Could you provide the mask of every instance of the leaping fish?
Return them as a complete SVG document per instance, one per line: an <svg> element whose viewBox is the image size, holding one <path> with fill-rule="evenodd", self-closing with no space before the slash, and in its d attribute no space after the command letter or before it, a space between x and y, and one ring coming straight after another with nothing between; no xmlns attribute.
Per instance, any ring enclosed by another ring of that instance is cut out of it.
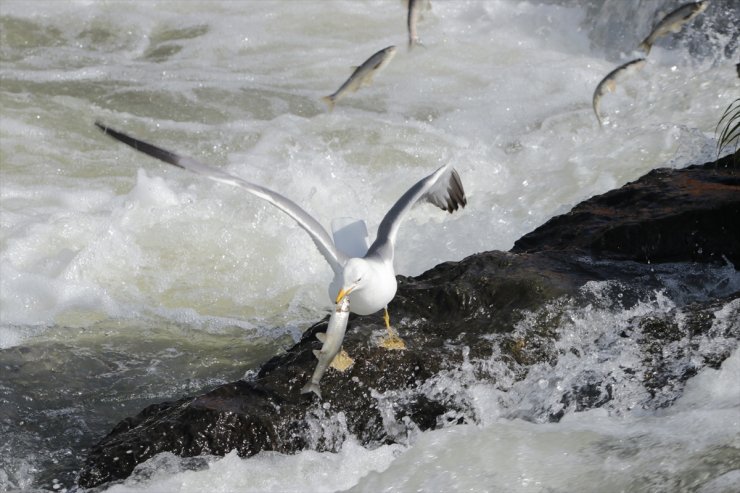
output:
<svg viewBox="0 0 740 493"><path fill-rule="evenodd" d="M615 90L617 81L635 73L643 67L646 63L645 58L638 58L622 65L613 70L605 77L600 81L595 90L593 96L593 108L600 126L602 126L602 121L599 108L601 99L606 92L612 92Z"/></svg>
<svg viewBox="0 0 740 493"><path fill-rule="evenodd" d="M660 37L671 32L678 33L686 23L704 11L708 6L708 0L688 3L681 6L667 15L654 27L652 31L639 46L640 50L644 51L646 55L649 54L651 48L654 42Z"/></svg>
<svg viewBox="0 0 740 493"><path fill-rule="evenodd" d="M431 10L431 0L408 0L407 10L408 48L410 51L414 45L423 45L419 39L417 32L417 23L421 16L421 10Z"/></svg>
<svg viewBox="0 0 740 493"><path fill-rule="evenodd" d="M351 75L340 87L337 91L330 95L321 99L327 104L329 111L333 110L335 104L350 91L355 92L360 88L371 83L373 76L387 65L396 53L396 46L390 46L381 50L374 54L361 65L355 69Z"/></svg>
<svg viewBox="0 0 740 493"><path fill-rule="evenodd" d="M321 350L314 350L314 354L318 360L315 370L309 382L301 389L301 393L306 393L313 392L321 399L321 394L319 382L327 369L340 352L346 329L349 317L349 307L350 303L348 297L344 297L336 304L335 308L330 317L326 333L317 333L316 336L323 344Z"/></svg>

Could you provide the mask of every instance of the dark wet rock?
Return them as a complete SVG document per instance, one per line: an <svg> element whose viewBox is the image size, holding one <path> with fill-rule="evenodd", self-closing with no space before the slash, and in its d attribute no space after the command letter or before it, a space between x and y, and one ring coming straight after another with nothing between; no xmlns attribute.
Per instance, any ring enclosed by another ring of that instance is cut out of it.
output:
<svg viewBox="0 0 740 493"><path fill-rule="evenodd" d="M680 170L656 169L634 182L581 203L565 214L557 216L517 241L511 251L521 253L549 250L577 250L595 257L643 262L711 262L720 264L727 261L740 266L740 160L736 152L712 163Z"/></svg>
<svg viewBox="0 0 740 493"><path fill-rule="evenodd" d="M561 359L585 357L582 347L556 344L577 307L629 310L662 289L678 300L694 285L710 285L703 300L688 295L668 316L641 310L604 344L629 343L634 349L639 366L622 365L614 370L588 371L547 403L511 403L511 415L535 421L558 421L566 412L613 405L618 413L622 392L612 371L639 381L642 392L629 404L655 408L668 405L679 395L682 383L704 365L715 367L729 354L726 349L700 351L702 337L740 338L740 304L734 303L730 316L739 322L716 322L722 308L740 296L740 280L734 268L695 264L647 264L639 260L715 260L720 256L738 260L738 232L728 230L729 221L712 216L737 213L739 195L737 168L725 159L714 165L677 170L655 170L636 182L577 206L571 213L555 218L517 243L516 253L484 252L457 262L443 263L415 278L399 277L399 292L390 306L392 320L409 347L404 352L379 349L376 341L385 334L381 316L351 316L344 346L356 363L344 373L329 369L321 381L323 400L299 392L317 365L311 350L321 347L314 334L326 330L326 319L310 328L296 345L264 364L251 380L225 384L203 395L150 406L134 417L123 420L91 450L79 478L80 486L89 487L129 476L137 464L165 451L186 457L204 454L223 455L235 449L241 457L267 450L289 453L308 448L321 451L338 449L348 433L369 446L406 441L415 431L480 420L474 397L467 395L468 387L482 381L508 392L534 372L556 366ZM701 239L704 253L699 254L674 238L687 232L687 222ZM605 281L596 292L583 287L592 281ZM671 344L675 350L666 355L661 349ZM492 371L492 361L504 367Z"/></svg>

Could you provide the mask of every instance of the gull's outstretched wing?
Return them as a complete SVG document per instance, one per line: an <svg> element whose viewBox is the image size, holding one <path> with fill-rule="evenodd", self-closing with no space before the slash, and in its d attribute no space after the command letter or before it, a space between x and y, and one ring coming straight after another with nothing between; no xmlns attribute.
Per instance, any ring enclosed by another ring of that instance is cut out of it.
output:
<svg viewBox="0 0 740 493"><path fill-rule="evenodd" d="M403 218L415 203L422 200L427 201L451 213L467 204L465 193L458 173L449 164L440 168L432 174L421 180L411 187L393 206L385 216L379 227L376 239L368 251L368 255L378 255L387 260L393 258L393 250L398 229Z"/></svg>
<svg viewBox="0 0 740 493"><path fill-rule="evenodd" d="M347 259L345 255L337 250L330 236L320 223L294 202L278 193L258 185L254 184L188 157L182 156L124 134L96 121L95 125L105 133L137 150L162 161L204 176L212 180L240 187L274 205L295 220L310 236L335 273L340 274Z"/></svg>

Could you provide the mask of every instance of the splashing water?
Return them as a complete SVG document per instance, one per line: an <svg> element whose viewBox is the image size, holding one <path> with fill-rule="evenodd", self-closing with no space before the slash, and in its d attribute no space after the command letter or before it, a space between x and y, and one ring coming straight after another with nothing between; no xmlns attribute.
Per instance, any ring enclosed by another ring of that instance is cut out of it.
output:
<svg viewBox="0 0 740 493"><path fill-rule="evenodd" d="M415 275L441 262L492 249L508 250L519 237L582 200L621 185L658 166L681 167L715 158L714 126L725 107L740 94L736 73L738 8L732 1L715 1L699 19L653 46L647 66L601 102L610 123L600 130L591 108L592 89L605 74L628 58L664 4L656 1L434 1L418 25L424 48L405 51L405 6L395 0L274 2L262 1L107 2L90 0L20 2L5 0L0 5L0 432L0 490L69 490L87 449L118 421L148 404L192 394L244 375L298 338L303 329L326 314L329 268L302 231L267 204L232 189L165 167L106 138L91 125L96 118L146 140L211 163L291 197L327 225L336 216L364 217L372 234L388 208L408 186L442 164L453 161L464 182L470 203L463 213L450 216L419 207L400 228L396 263L399 274ZM584 491L599 483L604 491L729 491L740 479L737 378L738 300L722 305L713 330L697 339L673 341L665 350L679 356L670 372L697 371L683 387L656 394L640 382L650 369L635 340L647 336L630 321L646 312L681 323L682 290L646 294L630 307L597 299L609 286L587 286L597 302L585 307L562 300L548 309L568 315L558 327L555 367L532 367L523 379L495 358L469 361L415 390L457 399L461 415L447 416L437 431L419 432L412 422L386 422L401 444L362 448L331 409L317 408L310 419L317 439L342 442L340 453L260 454L252 459L157 456L110 491L280 491L399 490ZM390 43L400 45L396 57L371 85L347 97L328 115L320 99L336 89L354 66ZM737 275L731 267L713 269L688 297L728 295L708 292ZM596 401L611 396L604 406L583 412L573 390L606 381L592 392ZM701 361L730 354L721 367L709 368ZM526 321L514 331L525 335L530 328ZM451 427L462 417L470 424Z"/></svg>

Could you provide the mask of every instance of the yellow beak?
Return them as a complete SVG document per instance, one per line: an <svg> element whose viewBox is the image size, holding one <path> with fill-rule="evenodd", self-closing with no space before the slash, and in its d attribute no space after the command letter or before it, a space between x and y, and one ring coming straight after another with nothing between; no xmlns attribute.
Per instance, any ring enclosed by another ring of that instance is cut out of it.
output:
<svg viewBox="0 0 740 493"><path fill-rule="evenodd" d="M342 288L339 292L336 299L335 303L337 303L341 302L344 298L346 296L351 292L351 288L347 290L346 290Z"/></svg>

